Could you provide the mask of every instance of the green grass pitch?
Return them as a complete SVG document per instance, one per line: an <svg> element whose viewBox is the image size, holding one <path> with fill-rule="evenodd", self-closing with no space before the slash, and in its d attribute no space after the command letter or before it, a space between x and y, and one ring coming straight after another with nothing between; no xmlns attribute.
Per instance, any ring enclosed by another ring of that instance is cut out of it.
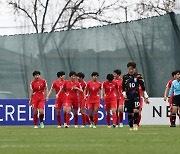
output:
<svg viewBox="0 0 180 154"><path fill-rule="evenodd" d="M56 128L56 126L47 126L43 129L34 129L33 126L0 126L0 153L3 154L63 154L61 153L70 154L112 154L116 153L123 154L175 154L179 153L180 137L180 127L172 128L165 126L141 126L138 131L129 131L128 125L123 128L108 128L105 126L99 126L95 129L89 128L79 128L75 129L74 127L66 128Z"/></svg>

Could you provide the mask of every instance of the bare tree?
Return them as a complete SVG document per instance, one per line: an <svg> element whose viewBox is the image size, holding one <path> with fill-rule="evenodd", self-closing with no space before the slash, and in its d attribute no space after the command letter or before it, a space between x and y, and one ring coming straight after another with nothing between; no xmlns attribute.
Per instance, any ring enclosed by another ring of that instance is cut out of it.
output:
<svg viewBox="0 0 180 154"><path fill-rule="evenodd" d="M148 17L153 16L166 14L167 13L172 12L173 9L175 4L175 0L141 0L139 4L138 2L136 9L134 11L138 13L140 16L141 17Z"/></svg>
<svg viewBox="0 0 180 154"><path fill-rule="evenodd" d="M26 16L30 21L33 25L36 33L51 32L52 32L58 29L59 30L69 30L82 24L79 24L84 20L92 19L104 23L112 23L112 21L104 17L103 16L104 12L108 11L115 8L116 5L117 7L118 0L114 0L110 3L107 3L106 0L98 0L94 1L94 5L90 4L88 4L88 0L62 0L59 2L55 0L31 0L31 2L28 1L28 3L22 0L8 0L8 4L12 6L14 9L14 13L22 16ZM50 20L50 16L54 16L52 20Z"/></svg>

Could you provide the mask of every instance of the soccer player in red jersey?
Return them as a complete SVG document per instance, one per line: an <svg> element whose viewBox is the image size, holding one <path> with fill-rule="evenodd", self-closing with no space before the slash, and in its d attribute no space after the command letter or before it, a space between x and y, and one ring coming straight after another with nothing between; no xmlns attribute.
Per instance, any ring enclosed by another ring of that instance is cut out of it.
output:
<svg viewBox="0 0 180 154"><path fill-rule="evenodd" d="M102 86L102 90L101 99L103 99L105 104L104 106L107 114L106 117L107 122L108 126L108 128L111 128L110 119L110 110L112 111L113 125L114 129L116 127L117 117L116 113L117 107L117 94L119 94L118 89L118 84L112 79L114 79L114 75L112 74L108 74L106 78L107 80L103 82Z"/></svg>
<svg viewBox="0 0 180 154"><path fill-rule="evenodd" d="M101 92L101 84L98 80L98 76L99 76L98 72L94 72L91 74L92 80L88 82L86 87L84 91L84 96L86 101L87 99L88 103L88 107L89 115L91 122L91 123L90 127L95 128L96 128L96 127L98 120L98 112L100 105L100 95L99 95ZM94 121L94 126L93 124Z"/></svg>
<svg viewBox="0 0 180 154"><path fill-rule="evenodd" d="M122 83L123 79L120 77L121 73L121 70L117 69L115 69L113 75L114 73L114 80L118 85L119 96L118 94L117 97L118 95L117 102L117 112L116 110L117 116L117 120L116 124L118 128L118 124L121 129L123 126L123 109L125 100L122 93Z"/></svg>
<svg viewBox="0 0 180 154"><path fill-rule="evenodd" d="M168 81L168 82L165 89L164 94L164 101L168 100L167 99L167 96L170 89L173 81L176 79L176 74L174 70L172 73L172 79ZM172 117L172 102L174 94L172 92L172 94L169 100L167 101L169 101L170 111L170 117L169 115L170 121L170 126L174 125L173 124Z"/></svg>
<svg viewBox="0 0 180 154"><path fill-rule="evenodd" d="M43 128L44 128L43 117L44 119L44 107L45 101L44 92L45 90L46 94L48 94L48 90L47 83L45 79L41 78L40 74L42 74L38 71L34 71L32 74L34 78L35 79L31 81L30 86L30 94L29 105L32 106L33 112L33 118L34 124L34 128L38 128L38 113L39 111L40 127Z"/></svg>
<svg viewBox="0 0 180 154"><path fill-rule="evenodd" d="M65 82L65 72L61 71L57 73L57 75L58 79L53 82L46 99L48 102L49 97L55 88L56 95L63 86ZM63 102L64 102L65 98L65 92L63 91L59 94L58 99L57 97L55 101L56 117L58 125L59 126L56 128L61 128L62 123L61 122L60 110L61 110Z"/></svg>
<svg viewBox="0 0 180 154"><path fill-rule="evenodd" d="M68 128L69 126L69 120L70 118L71 106L74 110L74 115L75 123L74 127L77 128L79 127L77 126L78 120L78 93L81 92L83 93L83 91L79 83L79 82L76 81L76 72L72 71L69 74L70 79L65 81L64 85L63 85L62 89L61 88L56 96L58 98L60 93L62 92L60 91L64 90L66 94L66 98L64 102L63 103L63 109L66 114L66 123L65 128Z"/></svg>
<svg viewBox="0 0 180 154"><path fill-rule="evenodd" d="M80 92L79 95L79 100L80 108L82 116L82 120L83 126L82 124L81 128L85 128L86 124L86 120L88 123L89 124L90 124L90 120L88 115L86 113L86 102L88 101L85 101L84 96L84 94ZM78 83L79 82L81 86L83 91L84 91L84 90L86 86L86 82L84 81L84 77L85 77L84 73L80 72L77 74Z"/></svg>

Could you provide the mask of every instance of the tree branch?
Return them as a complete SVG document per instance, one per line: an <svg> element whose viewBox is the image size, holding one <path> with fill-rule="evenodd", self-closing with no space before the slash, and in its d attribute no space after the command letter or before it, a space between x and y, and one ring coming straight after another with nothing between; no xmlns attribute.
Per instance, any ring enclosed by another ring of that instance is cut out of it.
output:
<svg viewBox="0 0 180 154"><path fill-rule="evenodd" d="M56 21L52 27L50 32L53 32L56 26L64 12L67 8L67 7L71 1L72 0L68 0L66 4L62 10L61 11Z"/></svg>
<svg viewBox="0 0 180 154"><path fill-rule="evenodd" d="M46 0L46 3L44 12L42 21L41 32L42 34L44 31L44 27L45 19L48 7L49 0Z"/></svg>

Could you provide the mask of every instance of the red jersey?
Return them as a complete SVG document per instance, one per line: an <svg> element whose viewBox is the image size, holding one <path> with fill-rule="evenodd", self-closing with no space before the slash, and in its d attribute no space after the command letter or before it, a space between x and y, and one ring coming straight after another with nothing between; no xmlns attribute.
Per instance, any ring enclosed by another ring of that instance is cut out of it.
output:
<svg viewBox="0 0 180 154"><path fill-rule="evenodd" d="M76 87L81 88L80 83L76 81L73 82L69 80L68 80L66 81L65 82L63 88L65 91L67 97L73 98L77 98L78 97L77 93L78 95L78 91L75 89L73 88Z"/></svg>
<svg viewBox="0 0 180 154"><path fill-rule="evenodd" d="M170 79L172 80L169 80L166 86L167 87L170 89L173 81L175 79Z"/></svg>
<svg viewBox="0 0 180 154"><path fill-rule="evenodd" d="M35 79L30 83L30 87L33 91L33 95L38 94L44 94L44 91L47 86L47 83L45 79L41 78L39 79L41 80L37 81Z"/></svg>
<svg viewBox="0 0 180 154"><path fill-rule="evenodd" d="M64 83L65 85L65 80L61 80L63 81L56 79L58 80L55 80L52 84L51 88L54 89L55 89L56 93L57 94L62 87L63 89ZM63 97L62 96L64 97L65 92L63 90L59 95L59 97Z"/></svg>
<svg viewBox="0 0 180 154"><path fill-rule="evenodd" d="M173 81L174 81L174 79L170 79L172 80L169 80L166 86L166 87L170 89ZM170 103L172 103L172 100L174 96L174 93L172 93L172 95L170 97Z"/></svg>
<svg viewBox="0 0 180 154"><path fill-rule="evenodd" d="M110 82L108 80L104 81L102 85L102 90L103 88L105 93L104 100L108 101L117 100L117 94L118 86L117 82L114 81Z"/></svg>
<svg viewBox="0 0 180 154"><path fill-rule="evenodd" d="M121 78L117 79L112 80L115 81L117 83L118 87L119 95L120 95L120 99L124 98L123 97L122 90L122 85L123 79Z"/></svg>
<svg viewBox="0 0 180 154"><path fill-rule="evenodd" d="M79 82L81 87L82 87L83 92L84 91L87 84L86 83L83 79L82 82ZM79 92L79 99L82 100L84 99L84 94L81 92Z"/></svg>
<svg viewBox="0 0 180 154"><path fill-rule="evenodd" d="M101 88L101 83L99 81L93 82L94 81L89 81L87 84L86 88L85 88L87 92L89 99L99 99L99 91Z"/></svg>

